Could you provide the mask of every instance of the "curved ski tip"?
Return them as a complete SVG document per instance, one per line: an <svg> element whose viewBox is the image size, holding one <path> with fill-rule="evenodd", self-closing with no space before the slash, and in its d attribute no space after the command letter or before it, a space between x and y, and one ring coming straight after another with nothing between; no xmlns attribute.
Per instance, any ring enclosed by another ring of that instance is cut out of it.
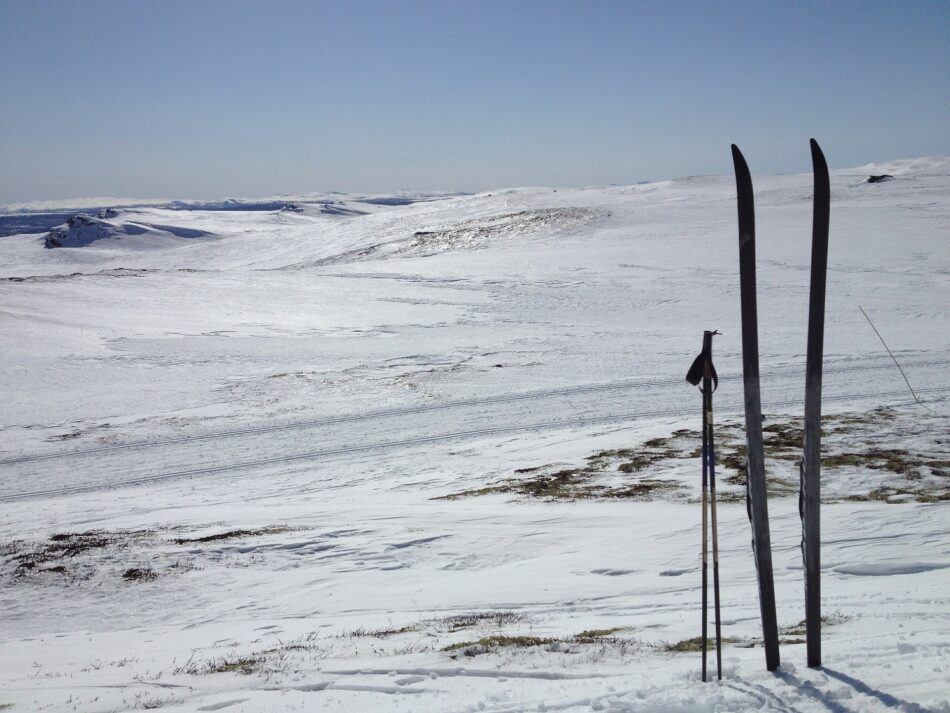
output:
<svg viewBox="0 0 950 713"><path fill-rule="evenodd" d="M827 164L822 150L817 141L813 138L810 139L810 144L813 162L816 166L824 167L823 170L827 171Z"/></svg>
<svg viewBox="0 0 950 713"><path fill-rule="evenodd" d="M737 145L733 144L732 149L733 162L737 173L737 178L740 174L744 176L749 174L748 166L741 151L740 150Z"/></svg>

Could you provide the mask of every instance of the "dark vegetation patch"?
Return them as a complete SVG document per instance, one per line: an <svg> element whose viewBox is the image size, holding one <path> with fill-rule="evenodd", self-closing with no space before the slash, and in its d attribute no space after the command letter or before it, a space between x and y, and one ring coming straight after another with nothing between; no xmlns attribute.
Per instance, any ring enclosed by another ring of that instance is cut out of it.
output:
<svg viewBox="0 0 950 713"><path fill-rule="evenodd" d="M175 674L202 675L224 673L237 673L245 675L256 673L266 675L298 668L293 665L295 655L309 654L322 658L325 654L317 643L318 635L315 631L287 642L280 642L275 646L248 653L240 653L232 649L226 653L202 659L197 657L197 652L193 652L185 662L175 665L171 671Z"/></svg>
<svg viewBox="0 0 950 713"><path fill-rule="evenodd" d="M239 529L192 538L175 538L173 542L180 545L187 544L198 544L233 539L278 534L289 532L291 528L284 526L271 526L257 529Z"/></svg>
<svg viewBox="0 0 950 713"><path fill-rule="evenodd" d="M70 574L75 569L73 564L76 559L92 551L113 547L125 547L132 541L151 534L146 530L115 532L93 530L77 533L55 533L46 542L34 543L18 540L0 547L0 555L4 560L4 564L12 565L13 576L17 579L33 575L37 576L43 573Z"/></svg>
<svg viewBox="0 0 950 713"><path fill-rule="evenodd" d="M950 500L950 456L943 433L947 432L946 417L922 415L919 411L882 407L861 413L831 414L822 418L822 497L824 502L942 502ZM447 500L493 494L503 494L551 500L610 499L652 500L657 498L682 499L696 492L687 486L678 462L701 458L701 432L682 428L664 437L651 438L636 446L594 452L580 466L548 465L517 468L513 477L436 498ZM803 455L804 435L802 417L766 416L762 427L768 497L792 497L799 493L799 463ZM717 497L721 503L744 502L746 495L746 452L744 423L736 420L717 423L715 432ZM907 446L909 439L916 447Z"/></svg>
<svg viewBox="0 0 950 713"><path fill-rule="evenodd" d="M836 611L820 617L822 628L833 626L847 621L851 618L838 611ZM791 636L805 636L806 632L806 624L805 620L802 620L795 625L779 628L779 634L784 637Z"/></svg>
<svg viewBox="0 0 950 713"><path fill-rule="evenodd" d="M423 632L429 636L437 636L442 633L449 633L477 627L488 627L499 629L506 626L526 622L527 616L508 610L490 610L488 611L477 611L425 619L413 625L373 629L362 627L340 634L338 638L384 638L414 632Z"/></svg>
<svg viewBox="0 0 950 713"><path fill-rule="evenodd" d="M881 433L893 433L894 441L905 442L908 434L919 435L927 429L917 413L902 414L893 409L882 407L863 413L833 414L822 417L822 461L823 501L940 502L950 499L950 487L934 480L943 476L950 476L950 457L941 440L932 437L946 425L939 417L926 438L938 449L936 453L917 453L905 448L869 445L869 441L881 440ZM769 497L783 497L799 494L799 467L804 445L803 418L766 418L763 427L763 441L767 472L766 483ZM724 489L718 492L719 501L744 500L747 476L744 428L737 423L725 423L717 428L717 481ZM848 474L847 469L897 476L892 484L867 489L861 484L857 493L837 494L835 490L847 492L850 481L843 480Z"/></svg>
<svg viewBox="0 0 950 713"><path fill-rule="evenodd" d="M341 634L339 638L383 638L412 632L418 629L412 625L396 628L367 629L363 627L359 627L351 631Z"/></svg>
<svg viewBox="0 0 950 713"><path fill-rule="evenodd" d="M457 615L452 615L429 620L426 623L452 632L481 625L500 627L525 621L526 616L511 611L503 610L499 611L473 612Z"/></svg>
<svg viewBox="0 0 950 713"><path fill-rule="evenodd" d="M612 628L588 630L583 631L577 634L573 637L573 641L579 643L596 643L604 639L612 636L626 629L626 627L612 627Z"/></svg>
<svg viewBox="0 0 950 713"><path fill-rule="evenodd" d="M615 627L610 629L589 630L567 637L541 637L526 635L513 635L495 634L471 641L457 642L441 648L453 658L460 656L472 657L497 651L500 649L545 647L549 651L556 653L578 653L579 647L610 644L624 654L634 642L612 636L626 627Z"/></svg>
<svg viewBox="0 0 950 713"><path fill-rule="evenodd" d="M49 582L74 583L106 577L112 577L132 583L152 581L160 576L175 573L179 574L197 568L193 561L167 552L153 552L145 556L151 560L151 566L135 563L143 560L142 547L169 544L164 540L157 539L155 530L141 529L137 530L95 530L53 533L47 540L36 541L18 540L0 544L0 577L8 577L14 582L44 581ZM283 533L293 529L285 526L273 526L256 529L242 529L191 538L179 537L171 541L177 544L191 544ZM132 561L120 565L123 556ZM137 548L137 554L133 557L131 548ZM154 565L159 559L163 562L162 566Z"/></svg>
<svg viewBox="0 0 950 713"><path fill-rule="evenodd" d="M158 574L154 570L149 567L143 567L139 568L129 568L123 573L122 578L127 581L134 582L141 582L152 581L158 578Z"/></svg>
<svg viewBox="0 0 950 713"><path fill-rule="evenodd" d="M699 438L699 432L681 430L668 437L650 439L638 447L599 451L587 457L584 465L566 468L550 465L519 468L514 471L515 476L531 476L510 478L479 488L466 490L437 498L449 500L491 494L510 494L551 500L614 499L652 500L661 495L673 495L684 487L674 480L643 477L643 472L665 461L683 457L682 446L673 442L692 437Z"/></svg>
<svg viewBox="0 0 950 713"><path fill-rule="evenodd" d="M696 637L676 642L660 641L656 647L663 651L675 653L681 653L700 652L702 649L702 637ZM737 644L743 640L732 637L721 637L722 644ZM709 637L706 642L706 646L707 650L715 650L715 641L714 637Z"/></svg>
<svg viewBox="0 0 950 713"><path fill-rule="evenodd" d="M239 655L231 653L202 660L196 660L192 658L174 669L175 674L201 675L206 674L235 672L247 675L255 672L264 661L263 654Z"/></svg>
<svg viewBox="0 0 950 713"><path fill-rule="evenodd" d="M950 499L950 487L934 479L950 474L950 457L943 442L934 435L946 428L945 419L937 417L929 429L918 413L903 413L882 406L864 413L833 414L822 417L822 448L821 463L824 501L881 502L940 502ZM763 438L767 472L767 489L770 497L796 495L799 490L799 463L803 455L804 437L802 418L786 418L763 425ZM746 483L744 434L737 430L734 436L727 432L717 454L721 482L738 489L743 498ZM935 453L916 452L888 444L875 445L883 433L891 433L894 441L903 444L911 434L933 444ZM863 471L866 475L858 480L847 480L848 476ZM880 485L882 475L890 482ZM874 483L869 489L866 482Z"/></svg>
<svg viewBox="0 0 950 713"><path fill-rule="evenodd" d="M522 648L541 646L554 643L555 639L530 636L509 636L500 634L484 637L475 641L459 642L446 646L442 650L446 652L458 652L466 656L472 657L502 648L509 648L513 647Z"/></svg>
<svg viewBox="0 0 950 713"><path fill-rule="evenodd" d="M918 489L914 489L895 487L877 487L866 493L845 496L845 500L851 502L889 502L893 503L906 502L933 503L950 501L950 489L944 488L934 493L922 492Z"/></svg>
<svg viewBox="0 0 950 713"><path fill-rule="evenodd" d="M83 435L83 431L72 431L74 432L69 432L52 436L47 440L54 441L62 441L71 440L79 437Z"/></svg>

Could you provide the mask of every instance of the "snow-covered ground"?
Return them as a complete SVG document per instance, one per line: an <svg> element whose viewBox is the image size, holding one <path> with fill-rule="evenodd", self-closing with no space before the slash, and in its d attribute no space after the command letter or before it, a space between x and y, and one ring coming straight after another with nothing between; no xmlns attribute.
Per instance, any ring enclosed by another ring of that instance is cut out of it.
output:
<svg viewBox="0 0 950 713"><path fill-rule="evenodd" d="M765 672L748 522L741 496L741 378L734 178L696 177L639 186L577 189L527 188L463 196L290 196L226 206L123 200L54 234L62 247L46 248L46 233L0 237L0 656L0 710L455 711L950 711L950 452L947 434L950 352L950 158L930 158L833 171L825 368L826 460L823 477L824 670L806 669L796 463L803 392L811 227L811 175L756 177L760 338L782 668ZM698 392L682 378L710 328L717 328L721 572L724 646L722 683L701 683L699 652L679 651L700 633ZM917 405L858 305L884 335L925 405ZM93 198L83 205L19 206L45 212L109 205ZM869 173L895 179L868 185Z"/></svg>

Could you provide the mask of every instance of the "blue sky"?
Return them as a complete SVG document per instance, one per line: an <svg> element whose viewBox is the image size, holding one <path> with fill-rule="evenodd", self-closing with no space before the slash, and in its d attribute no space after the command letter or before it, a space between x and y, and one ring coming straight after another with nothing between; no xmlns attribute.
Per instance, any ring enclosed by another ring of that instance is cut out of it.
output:
<svg viewBox="0 0 950 713"><path fill-rule="evenodd" d="M819 138L833 168L950 151L950 2L652 2L486 0L428 2L144 0L100 1L0 0L0 203L97 195L207 198L325 190L380 192L401 189L483 190L509 186L629 183L695 174L731 173L730 142L741 145L755 173L783 173L809 170L808 137Z"/></svg>

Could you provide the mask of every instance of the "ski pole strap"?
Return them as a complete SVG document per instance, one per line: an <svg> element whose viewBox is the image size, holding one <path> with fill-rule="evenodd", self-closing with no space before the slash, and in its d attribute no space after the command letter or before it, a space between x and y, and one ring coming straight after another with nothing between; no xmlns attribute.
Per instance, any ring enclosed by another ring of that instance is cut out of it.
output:
<svg viewBox="0 0 950 713"><path fill-rule="evenodd" d="M686 379L691 385L698 386L705 376L707 364L709 369L714 391L718 388L718 377L714 366L712 362L712 336L720 334L718 331L710 331L708 330L704 332L702 352L696 357L689 370L686 376Z"/></svg>

